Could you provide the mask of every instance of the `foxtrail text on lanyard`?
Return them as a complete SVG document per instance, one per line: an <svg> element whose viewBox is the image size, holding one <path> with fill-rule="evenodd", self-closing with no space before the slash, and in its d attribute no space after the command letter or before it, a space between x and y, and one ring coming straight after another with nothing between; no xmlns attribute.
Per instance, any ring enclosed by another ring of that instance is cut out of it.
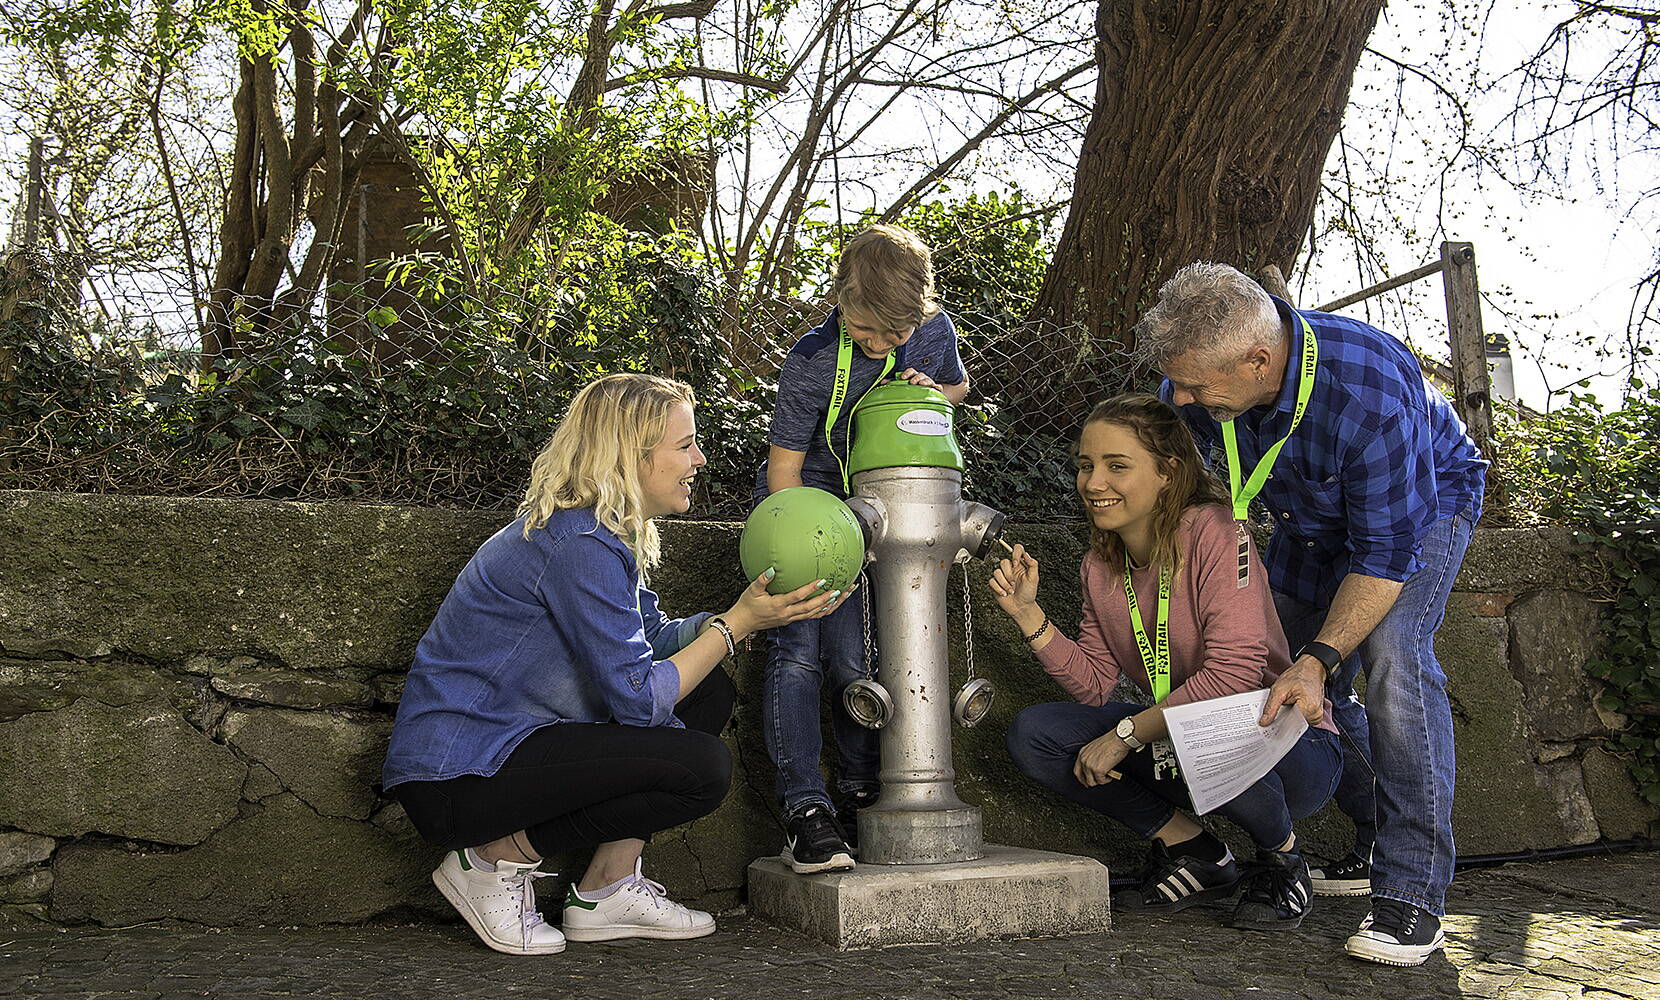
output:
<svg viewBox="0 0 1660 1000"><path fill-rule="evenodd" d="M836 372L824 426L826 445L841 469L844 492L851 493L850 480L847 470L847 458L836 448L832 433L846 402L851 376L853 342L846 328L846 323L838 318L839 338ZM895 352L890 352L884 359L883 369L872 384L871 388L880 383L893 370L895 363ZM851 437L851 425L847 437Z"/></svg>
<svg viewBox="0 0 1660 1000"><path fill-rule="evenodd" d="M1298 315L1304 334L1299 381L1293 418L1288 433L1268 449L1248 478L1243 482L1234 420L1223 421L1221 427L1228 466L1233 515L1236 521L1247 521L1250 502L1260 493L1282 448L1296 430L1306 411L1315 384L1318 359L1318 344L1313 330L1304 317Z"/></svg>
<svg viewBox="0 0 1660 1000"><path fill-rule="evenodd" d="M1171 592L1171 571L1168 566L1160 565L1157 611L1154 640L1149 642L1135 593L1128 559L1126 554L1124 584L1130 618L1139 651L1155 703L1162 704L1169 695L1171 684L1171 662L1169 648L1169 607ZM1177 771L1174 754L1168 741L1154 742L1155 776L1173 777Z"/></svg>

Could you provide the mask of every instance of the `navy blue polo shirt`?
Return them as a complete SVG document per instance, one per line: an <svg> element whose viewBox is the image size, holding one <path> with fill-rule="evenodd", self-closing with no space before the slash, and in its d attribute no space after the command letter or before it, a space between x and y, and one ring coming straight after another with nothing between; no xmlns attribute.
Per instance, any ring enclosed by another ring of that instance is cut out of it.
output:
<svg viewBox="0 0 1660 1000"><path fill-rule="evenodd" d="M793 346L779 374L777 394L768 443L805 454L801 475L803 484L827 490L844 499L846 495L838 454L845 460L854 404L875 384L884 367L884 360L870 358L853 346L847 399L829 436L837 452L832 454L824 426L835 380L840 333L839 310L833 310L828 317ZM906 343L895 351L891 378L909 366L933 378L941 386L958 385L966 380L954 324L944 310L923 321ZM764 459L757 475L754 502L767 497L767 464Z"/></svg>

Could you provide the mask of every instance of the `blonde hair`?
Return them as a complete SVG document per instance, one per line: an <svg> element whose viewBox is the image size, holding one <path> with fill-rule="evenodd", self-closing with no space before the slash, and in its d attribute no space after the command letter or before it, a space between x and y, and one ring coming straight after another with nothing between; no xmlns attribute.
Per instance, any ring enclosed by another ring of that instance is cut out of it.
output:
<svg viewBox="0 0 1660 1000"><path fill-rule="evenodd" d="M645 515L639 474L641 460L664 439L669 412L677 404L695 405L692 388L677 381L646 374L626 373L602 377L579 390L549 441L533 462L529 484L518 513L525 516L524 537L542 526L555 511L593 507L597 521L630 547L642 575L659 561L660 547L655 523Z"/></svg>
<svg viewBox="0 0 1660 1000"><path fill-rule="evenodd" d="M1181 554L1176 540L1183 515L1189 507L1204 504L1228 504L1228 494L1205 467L1189 428L1175 409L1152 395L1141 393L1116 396L1097 405L1087 417L1084 426L1100 421L1128 428L1158 464L1159 470L1168 479L1156 500L1151 515L1153 546L1150 564L1168 567L1174 576L1181 568ZM1090 525L1090 547L1111 569L1124 570L1128 556L1119 534Z"/></svg>
<svg viewBox="0 0 1660 1000"><path fill-rule="evenodd" d="M840 257L834 285L834 298L843 312L890 332L911 329L939 312L931 254L925 243L910 230L890 225L875 225L864 231L850 241Z"/></svg>

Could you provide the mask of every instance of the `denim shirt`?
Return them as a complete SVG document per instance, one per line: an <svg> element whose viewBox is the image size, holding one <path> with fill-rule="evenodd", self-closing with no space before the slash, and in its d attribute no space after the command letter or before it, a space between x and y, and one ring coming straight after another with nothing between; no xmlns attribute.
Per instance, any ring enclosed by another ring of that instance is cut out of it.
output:
<svg viewBox="0 0 1660 1000"><path fill-rule="evenodd" d="M558 511L526 540L522 516L487 540L465 566L417 647L400 702L382 777L385 788L407 781L494 774L523 739L539 727L564 722L682 726L674 714L681 676L671 657L693 639L709 614L670 620L659 608L656 594L641 584L633 552L588 509Z"/></svg>

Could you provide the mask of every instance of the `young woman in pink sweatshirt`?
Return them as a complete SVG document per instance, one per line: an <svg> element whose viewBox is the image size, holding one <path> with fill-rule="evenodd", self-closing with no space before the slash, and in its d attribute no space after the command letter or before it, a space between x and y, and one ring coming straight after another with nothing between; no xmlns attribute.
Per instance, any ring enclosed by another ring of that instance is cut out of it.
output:
<svg viewBox="0 0 1660 1000"><path fill-rule="evenodd" d="M1232 926L1257 929L1295 928L1313 905L1308 868L1298 849L1291 821L1311 814L1329 799L1341 774L1342 757L1329 710L1267 776L1216 811L1245 829L1257 848L1256 863L1241 871L1228 848L1183 811L1192 807L1169 750L1163 708L1267 687L1291 661L1263 568L1242 526L1233 520L1226 492L1205 470L1190 433L1176 412L1152 395L1119 396L1098 405L1085 422L1076 452L1077 488L1091 526L1091 544L1081 566L1082 616L1077 640L1062 634L1037 603L1038 563L1020 547L996 569L989 584L1000 607L1014 621L1041 664L1075 701L1034 705L1019 713L1007 735L1009 751L1022 771L1049 789L1115 819L1152 843L1140 886L1117 903L1123 908L1171 912L1243 890L1230 920ZM1121 679L1136 688L1152 706L1112 699Z"/></svg>

